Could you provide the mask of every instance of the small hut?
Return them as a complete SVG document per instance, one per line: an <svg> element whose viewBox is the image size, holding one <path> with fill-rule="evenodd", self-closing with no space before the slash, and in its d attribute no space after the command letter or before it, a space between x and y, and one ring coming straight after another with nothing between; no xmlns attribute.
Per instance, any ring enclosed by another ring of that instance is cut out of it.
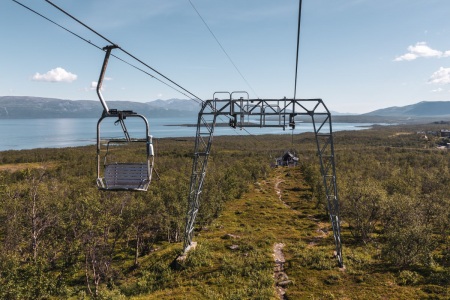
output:
<svg viewBox="0 0 450 300"><path fill-rule="evenodd" d="M277 158L276 161L276 166L296 166L298 163L299 159L294 154L289 151L286 151L283 155L283 156Z"/></svg>

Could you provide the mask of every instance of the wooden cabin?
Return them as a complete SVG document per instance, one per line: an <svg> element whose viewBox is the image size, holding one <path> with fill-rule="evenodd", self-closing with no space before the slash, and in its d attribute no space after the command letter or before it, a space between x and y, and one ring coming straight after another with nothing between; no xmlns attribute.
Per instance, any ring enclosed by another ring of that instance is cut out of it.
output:
<svg viewBox="0 0 450 300"><path fill-rule="evenodd" d="M286 151L282 156L277 158L276 161L276 166L295 166L298 164L299 158L289 151Z"/></svg>

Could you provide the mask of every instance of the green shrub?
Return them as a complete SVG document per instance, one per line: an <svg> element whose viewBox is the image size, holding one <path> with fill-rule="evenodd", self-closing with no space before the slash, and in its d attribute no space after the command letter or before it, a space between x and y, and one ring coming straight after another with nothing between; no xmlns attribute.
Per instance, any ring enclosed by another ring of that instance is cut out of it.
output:
<svg viewBox="0 0 450 300"><path fill-rule="evenodd" d="M422 276L416 272L407 270L404 270L400 272L397 278L397 284L404 286L415 285L417 285L422 280Z"/></svg>

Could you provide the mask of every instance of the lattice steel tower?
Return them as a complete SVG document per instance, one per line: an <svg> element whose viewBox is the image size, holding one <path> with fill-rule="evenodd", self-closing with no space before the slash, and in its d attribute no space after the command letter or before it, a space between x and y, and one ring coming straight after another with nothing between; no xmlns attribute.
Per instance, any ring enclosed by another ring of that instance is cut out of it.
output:
<svg viewBox="0 0 450 300"><path fill-rule="evenodd" d="M188 210L185 229L184 252L188 251L192 243L195 221L199 208L201 194L206 174L208 160L211 149L214 131L218 116L225 116L230 119L229 124L233 128L258 127L277 127L282 128L295 127L295 121L301 116L307 116L311 119L316 141L321 173L326 194L327 206L333 230L338 266L343 267L342 247L340 236L339 201L336 180L335 160L331 118L331 114L321 99L272 99L268 100L258 99L249 99L246 92L219 92L214 94L213 100L208 100L204 102L198 116L194 156L188 203ZM225 99L215 98L219 95L226 95ZM252 118L252 123L246 122L246 118Z"/></svg>

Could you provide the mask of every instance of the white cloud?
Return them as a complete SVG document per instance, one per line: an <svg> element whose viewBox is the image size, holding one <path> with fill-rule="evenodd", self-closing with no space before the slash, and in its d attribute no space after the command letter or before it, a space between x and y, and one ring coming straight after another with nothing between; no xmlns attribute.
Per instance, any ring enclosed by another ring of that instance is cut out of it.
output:
<svg viewBox="0 0 450 300"><path fill-rule="evenodd" d="M438 84L450 84L450 68L446 68L440 67L440 69L432 74L429 80L428 81L429 83Z"/></svg>
<svg viewBox="0 0 450 300"><path fill-rule="evenodd" d="M98 83L97 81L92 81L88 87L85 87L83 88L85 92L91 92L92 90L96 90ZM103 85L101 90L104 90L104 86Z"/></svg>
<svg viewBox="0 0 450 300"><path fill-rule="evenodd" d="M97 81L92 81L89 88L85 89L88 90L96 90L98 83ZM103 81L110 81L114 79L110 77L104 77ZM105 86L103 85L102 84L101 90L103 91Z"/></svg>
<svg viewBox="0 0 450 300"><path fill-rule="evenodd" d="M435 57L437 58L450 56L450 50L444 52L430 48L426 43L427 42L419 42L413 46L409 46L408 49L409 52L394 59L394 61L409 61L414 60L420 57Z"/></svg>
<svg viewBox="0 0 450 300"><path fill-rule="evenodd" d="M411 53L407 53L403 55L399 57L398 57L393 61L407 61L414 60L419 57L416 55L418 54Z"/></svg>
<svg viewBox="0 0 450 300"><path fill-rule="evenodd" d="M77 79L77 75L71 73L60 67L51 70L44 74L37 73L31 78L36 81L55 82L67 82L69 83L74 81Z"/></svg>
<svg viewBox="0 0 450 300"><path fill-rule="evenodd" d="M438 88L431 91L431 92L435 93L439 93L445 90L442 88Z"/></svg>
<svg viewBox="0 0 450 300"><path fill-rule="evenodd" d="M98 85L98 82L96 81L92 81L89 88L86 90L96 90ZM105 85L102 85L101 89L99 90L104 91L105 89Z"/></svg>

